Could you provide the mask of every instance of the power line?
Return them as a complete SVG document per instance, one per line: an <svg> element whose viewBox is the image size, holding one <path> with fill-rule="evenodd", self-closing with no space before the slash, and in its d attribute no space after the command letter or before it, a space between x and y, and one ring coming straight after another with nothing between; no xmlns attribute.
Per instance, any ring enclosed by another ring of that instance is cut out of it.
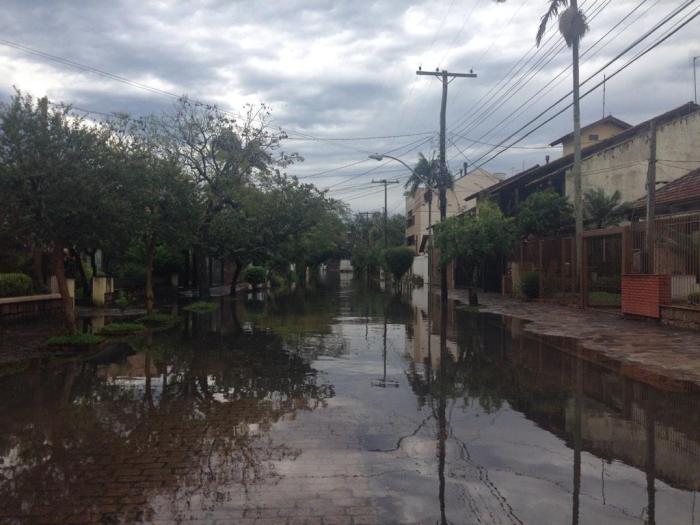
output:
<svg viewBox="0 0 700 525"><path fill-rule="evenodd" d="M541 98L562 82L564 79L557 81L571 67L567 66L551 79L541 88L534 93L523 103L519 104L518 108L506 116L500 121L479 137L479 139L486 137L509 119L521 114L525 111L532 105L533 101ZM615 29L621 25L624 21L642 6L648 0L642 0L633 10L628 13L601 37L584 51L581 57L585 56L592 50ZM656 0L654 3L616 34L607 42L593 52L588 58L588 60L600 52L657 4L660 0ZM483 142L481 143L485 145L490 145Z"/></svg>
<svg viewBox="0 0 700 525"><path fill-rule="evenodd" d="M664 42L693 20L700 15L700 10L685 16L687 17L679 22L664 35L650 45L644 50L639 53L628 62L619 68L611 74L607 76L608 81ZM536 131L571 107L574 103L569 103L568 105L518 139L513 142L513 144L519 142ZM501 142L498 147L507 141L520 131L532 123L545 113L543 112ZM480 168L507 150L511 146L505 146L502 151L498 152L485 161L479 164L478 168ZM604 80L600 82L580 96L581 99L594 91L603 84ZM599 70L580 85L582 85L600 72ZM488 152L475 161L478 162L490 152ZM690 0L690 4L695 0ZM552 106L545 111L550 110ZM630 46L625 52L631 48ZM654 31L659 28L655 28Z"/></svg>

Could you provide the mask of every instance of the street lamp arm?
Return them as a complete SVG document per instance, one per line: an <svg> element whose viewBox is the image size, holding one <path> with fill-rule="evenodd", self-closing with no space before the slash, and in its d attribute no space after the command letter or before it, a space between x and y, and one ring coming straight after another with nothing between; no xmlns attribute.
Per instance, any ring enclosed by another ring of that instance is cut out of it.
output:
<svg viewBox="0 0 700 525"><path fill-rule="evenodd" d="M430 185L428 180L424 177L419 174L410 166L405 162L399 158L390 155L384 154L371 154L368 158L379 161L381 161L385 158L391 159L398 162L404 166L414 175L424 183L428 189L434 190L437 188Z"/></svg>

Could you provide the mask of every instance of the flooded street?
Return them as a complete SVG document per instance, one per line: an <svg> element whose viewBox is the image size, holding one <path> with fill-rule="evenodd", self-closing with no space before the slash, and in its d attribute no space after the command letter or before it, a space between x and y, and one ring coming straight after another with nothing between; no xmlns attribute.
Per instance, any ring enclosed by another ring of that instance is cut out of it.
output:
<svg viewBox="0 0 700 525"><path fill-rule="evenodd" d="M697 395L676 384L629 377L613 363L578 355L575 342L531 335L520 322L450 304L446 317L441 318L438 301L429 302L426 289L415 289L411 301L337 282L310 291L264 301L222 299L215 313L189 314L175 329L112 343L97 355L31 361L26 368L0 377L0 523L144 522L259 523L482 523L487 524L624 523L693 524L700 520L696 491L700 488L700 418Z"/></svg>

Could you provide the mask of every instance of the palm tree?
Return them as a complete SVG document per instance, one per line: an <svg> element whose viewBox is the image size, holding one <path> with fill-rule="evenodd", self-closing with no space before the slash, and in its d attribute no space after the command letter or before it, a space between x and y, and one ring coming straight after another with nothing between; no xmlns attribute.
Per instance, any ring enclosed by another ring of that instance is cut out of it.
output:
<svg viewBox="0 0 700 525"><path fill-rule="evenodd" d="M618 225L624 216L627 210L627 206L621 202L621 195L619 191L615 191L609 195L601 188L596 188L586 192L584 196L584 212L587 223L592 226L599 229Z"/></svg>
<svg viewBox="0 0 700 525"><path fill-rule="evenodd" d="M434 156L429 161L422 153L418 153L418 160L413 169L410 178L405 182L405 187L414 197L419 187L425 187L425 191L423 195L424 201L428 203L428 219L429 221L428 228L429 234L432 226L432 212L433 190L438 187L440 180L440 169L439 162ZM446 187L451 189L452 183L451 178L447 181Z"/></svg>
<svg viewBox="0 0 700 525"><path fill-rule="evenodd" d="M581 180L581 143L580 120L579 81L579 44L582 37L586 34L588 27L584 13L578 7L577 0L550 0L549 10L542 16L536 37L537 46L539 46L548 24L554 17L558 16L559 22L559 29L568 47L572 48L573 92L574 156L572 171L574 183L574 202L576 245L576 264L577 274L580 280L582 271L582 246L583 214Z"/></svg>

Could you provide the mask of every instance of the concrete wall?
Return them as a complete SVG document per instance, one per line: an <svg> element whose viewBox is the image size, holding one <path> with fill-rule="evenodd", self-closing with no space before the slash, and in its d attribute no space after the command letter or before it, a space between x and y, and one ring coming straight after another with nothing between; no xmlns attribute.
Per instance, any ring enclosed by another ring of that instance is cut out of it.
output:
<svg viewBox="0 0 700 525"><path fill-rule="evenodd" d="M428 255L418 255L414 257L412 265L412 272L414 276L420 276L423 280L424 284L427 285L429 278L429 274Z"/></svg>
<svg viewBox="0 0 700 525"><path fill-rule="evenodd" d="M582 162L582 189L584 193L589 189L602 188L609 194L616 190L620 191L623 201L628 202L636 200L647 195L645 186L649 155L649 133L644 133L612 147L585 158ZM696 112L657 127L657 156L656 177L657 181L672 181L700 166L700 112ZM566 195L573 198L573 181L570 169L566 173Z"/></svg>
<svg viewBox="0 0 700 525"><path fill-rule="evenodd" d="M450 217L473 208L476 202L475 200L467 202L463 199L500 181L500 179L484 170L479 169L471 172L455 181L453 189L447 192L447 205L446 216ZM415 242L413 247L418 254L423 236L428 235L429 229L429 224L436 224L439 220L439 201L437 192L433 192L431 219L429 223L429 204L424 200L425 188L419 188L414 195L406 195L406 215L407 219L412 215L415 223L411 226L407 226L405 234L406 238L414 236Z"/></svg>

